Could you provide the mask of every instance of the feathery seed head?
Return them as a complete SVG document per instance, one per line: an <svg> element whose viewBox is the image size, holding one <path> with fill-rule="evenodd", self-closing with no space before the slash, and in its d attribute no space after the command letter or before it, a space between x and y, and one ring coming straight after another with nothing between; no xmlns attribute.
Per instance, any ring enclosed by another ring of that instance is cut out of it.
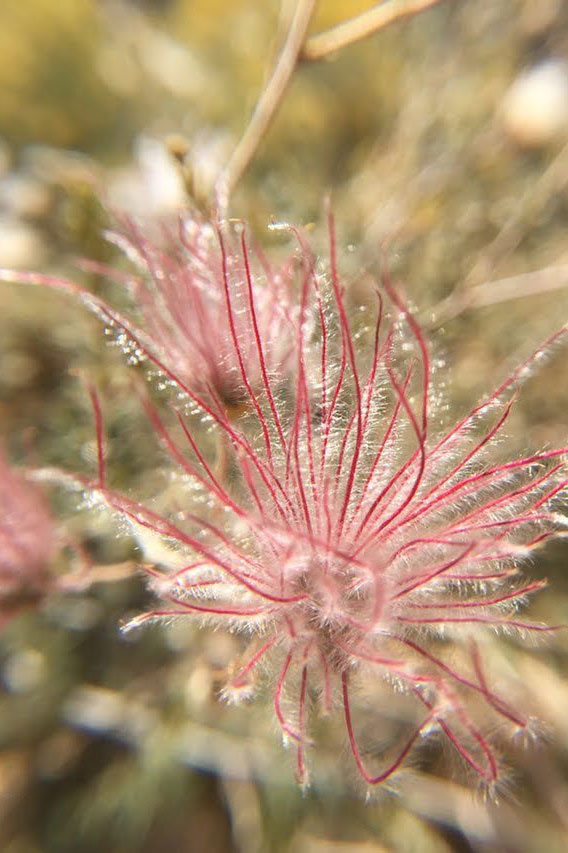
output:
<svg viewBox="0 0 568 853"><path fill-rule="evenodd" d="M0 624L45 589L47 582L47 566L54 554L56 537L53 522L41 494L25 478L22 474L10 466L1 447L0 450Z"/></svg>
<svg viewBox="0 0 568 853"><path fill-rule="evenodd" d="M493 394L442 435L432 434L431 356L421 331L385 273L379 296L369 359L357 353L337 269L332 227L329 275L316 274L314 260L299 234L301 263L300 307L290 395L281 400L267 373L259 386L248 382L249 416L233 426L219 409L210 412L236 475L230 486L220 477L179 414L190 456L183 454L149 402L145 405L166 447L213 499L216 510L185 517L189 525L182 530L111 494L107 500L138 523L158 530L189 551L188 565L172 573L156 570L164 607L135 621L181 614L197 615L258 638L252 656L237 667L224 693L233 700L253 694L256 671L271 663L276 669L272 704L284 737L296 745L299 779L305 783L308 710L314 699L325 712L341 704L354 761L368 784L384 782L397 771L417 740L434 729L442 732L465 761L488 786L497 782L499 770L493 747L471 708L482 702L485 717L499 717L514 728L525 729L529 721L491 689L477 646L489 632L529 634L548 630L517 617L517 609L542 583L515 580L523 561L560 527L554 504L566 484L565 449L502 462L492 459L517 386L530 367L530 360L505 380ZM398 755L379 772L368 770L357 743L351 701L352 681L371 668L382 681L404 691L422 712L422 721L409 733ZM448 662L445 652L449 640L462 646L470 662L460 668ZM264 341L256 341L259 364ZM386 297L391 301L391 317L383 304ZM218 508L227 510L221 523Z"/></svg>
<svg viewBox="0 0 568 853"><path fill-rule="evenodd" d="M135 265L138 274L126 280L134 303L140 313L145 333L154 353L188 384L202 392L211 391L227 405L237 404L247 397L247 384L256 389L261 381L261 371L281 371L289 356L289 339L294 316L290 290L292 271L288 268L272 269L260 252L250 253L236 230L221 230L196 217L179 218L177 226L163 226L160 241L151 239L131 220L122 220L120 232L107 235ZM264 364L258 364L256 340L259 336L263 343Z"/></svg>

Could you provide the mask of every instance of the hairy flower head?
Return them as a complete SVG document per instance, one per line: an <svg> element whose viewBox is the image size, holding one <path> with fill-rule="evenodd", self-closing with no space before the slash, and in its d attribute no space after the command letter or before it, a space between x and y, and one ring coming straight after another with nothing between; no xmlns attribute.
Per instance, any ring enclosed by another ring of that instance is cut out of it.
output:
<svg viewBox="0 0 568 853"><path fill-rule="evenodd" d="M186 383L202 393L213 393L229 406L240 403L261 381L261 370L271 372L284 366L291 355L289 342L294 312L290 293L291 271L285 266L275 271L260 252L251 253L240 249L238 235L228 230L220 241L218 230L195 215L180 218L175 225L163 225L158 238L150 239L144 230L128 219L121 220L120 230L107 235L125 254L134 265L136 273L119 279L125 281L133 303L141 318L143 333L152 352ZM259 336L263 342L264 365L258 363L256 340ZM254 291L254 314L251 310L251 295Z"/></svg>
<svg viewBox="0 0 568 853"><path fill-rule="evenodd" d="M47 583L47 567L54 554L56 541L55 527L42 495L20 472L10 466L1 447L0 448L0 624L10 615L18 611L28 601L33 599L43 592Z"/></svg>

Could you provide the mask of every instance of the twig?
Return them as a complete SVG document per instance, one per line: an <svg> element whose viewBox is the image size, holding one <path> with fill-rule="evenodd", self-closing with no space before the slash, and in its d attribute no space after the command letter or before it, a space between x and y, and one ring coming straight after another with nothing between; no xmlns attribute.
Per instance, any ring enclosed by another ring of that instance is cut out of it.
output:
<svg viewBox="0 0 568 853"><path fill-rule="evenodd" d="M81 592L85 591L95 584L119 582L131 578L140 572L144 567L132 560L128 560L120 563L101 565L95 565L84 571L60 576L57 581L57 589L66 592Z"/></svg>
<svg viewBox="0 0 568 853"><path fill-rule="evenodd" d="M553 194L566 186L568 173L568 143L561 150L552 161L543 174L533 182L529 182L528 188L516 204L514 210L492 241L479 252L479 258L465 278L455 287L451 294L434 308L433 313L432 326L437 326L457 316L474 305L475 300L469 294L478 287L487 287L480 283L490 278L499 264L515 251L525 234L523 223L529 214L533 221Z"/></svg>
<svg viewBox="0 0 568 853"><path fill-rule="evenodd" d="M328 30L309 38L305 43L301 51L300 58L307 61L314 61L319 60L340 49L369 36L399 19L416 14L436 4L440 0L390 0L390 2L382 3Z"/></svg>
<svg viewBox="0 0 568 853"><path fill-rule="evenodd" d="M434 322L439 324L453 319L465 311L515 299L528 297L568 287L568 264L548 267L532 272L488 282L468 288L460 289L459 298L440 306L445 310L438 309Z"/></svg>
<svg viewBox="0 0 568 853"><path fill-rule="evenodd" d="M416 14L436 4L440 0L389 0L333 28L306 40L307 31L318 0L298 0L283 47L278 57L273 72L259 98L248 126L225 168L216 181L214 192L217 213L222 216L226 214L233 191L251 162L279 107L295 70L300 60L314 61L370 35L399 19Z"/></svg>
<svg viewBox="0 0 568 853"><path fill-rule="evenodd" d="M539 270L478 285L469 290L472 306L479 307L518 298L522 298L564 288L568 285L568 265L561 265L547 267Z"/></svg>
<svg viewBox="0 0 568 853"><path fill-rule="evenodd" d="M276 113L297 64L298 59L317 0L298 0L285 42L272 74L257 103L249 124L244 134L216 183L215 194L218 211L223 214L227 209L230 197L234 188L246 170Z"/></svg>

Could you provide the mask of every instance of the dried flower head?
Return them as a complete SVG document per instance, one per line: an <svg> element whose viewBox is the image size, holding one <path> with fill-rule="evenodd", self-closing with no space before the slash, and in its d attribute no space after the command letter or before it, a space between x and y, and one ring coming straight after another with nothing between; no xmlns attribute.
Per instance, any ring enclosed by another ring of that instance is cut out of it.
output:
<svg viewBox="0 0 568 853"><path fill-rule="evenodd" d="M373 328L353 330L338 273L332 221L329 270L317 265L299 233L298 320L293 344L294 368L274 377L266 367L268 347L257 321L257 293L248 287L246 307L254 333L247 343L231 332L232 357L239 365L248 404L237 424L214 396L203 395L127 321L91 295L80 294L133 349L150 362L175 392L177 427L169 427L144 395L144 406L166 450L191 486L187 503L168 516L112 490L106 484L100 411L97 417L100 469L98 482L87 484L97 498L134 524L175 548L177 566L147 570L163 604L129 624L185 615L224 625L250 639L252 648L235 667L224 694L231 699L251 697L259 672L272 679L274 713L285 738L296 746L298 778L305 784L310 716L317 707L327 713L340 707L353 760L365 782L373 786L391 779L421 737L438 730L486 785L495 785L501 772L489 734L496 718L516 730L528 728L529 719L495 690L481 660L480 645L491 634L537 635L550 629L517 616L518 607L543 583L519 580L519 571L537 547L565 523L554 507L567 483L563 447L508 461L497 460L497 446L518 386L536 361L567 330L563 329L466 416L440 435L433 424L438 420L429 349L419 327L385 272ZM400 744L394 756L370 751L365 757L358 741L353 691L371 672L377 684L406 694L415 723L400 723ZM232 328L232 303L229 297L220 306L219 325ZM250 283L244 235L240 268L245 287ZM73 285L43 278L43 282L70 290ZM369 347L356 347L357 337L368 338Z"/></svg>
<svg viewBox="0 0 568 853"><path fill-rule="evenodd" d="M47 567L54 553L56 540L54 524L41 493L19 472L10 466L0 447L0 624L27 604L37 599L45 590L48 578Z"/></svg>

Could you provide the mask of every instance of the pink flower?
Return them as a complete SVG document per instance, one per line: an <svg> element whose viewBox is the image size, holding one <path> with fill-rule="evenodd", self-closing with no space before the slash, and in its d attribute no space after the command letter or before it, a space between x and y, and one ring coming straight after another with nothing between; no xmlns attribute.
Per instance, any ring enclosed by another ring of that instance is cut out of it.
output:
<svg viewBox="0 0 568 853"><path fill-rule="evenodd" d="M129 624L184 615L220 623L252 640L249 656L238 663L224 693L231 699L252 697L259 672L273 683L273 710L285 738L296 746L298 779L306 783L310 719L315 710L342 713L354 764L370 786L389 781L421 738L437 730L488 787L499 781L500 766L488 732L498 718L514 730L527 729L530 719L498 692L484 668L480 647L495 631L529 636L553 629L518 617L517 610L543 583L519 579L521 566L566 522L555 509L567 482L563 447L505 461L497 457L497 447L518 386L536 359L567 331L563 329L466 416L440 434L428 346L416 322L385 273L372 329L358 331L370 344L358 351L339 279L332 223L330 272L321 273L299 234L299 311L293 343L294 368L275 379L267 366L274 343L265 339L257 321L257 291L248 289L246 311L253 333L247 341L234 331L232 298L219 303L218 327L230 330L231 356L225 348L223 358L238 363L246 402L242 419L235 424L214 396L199 391L167 350L161 358L155 345L157 330L148 338L105 304L66 281L29 276L20 279L77 291L134 352L151 363L175 392L177 433L165 424L155 407L143 396L146 411L170 457L192 486L187 502L169 517L110 489L106 484L100 412L96 406L100 470L91 492L129 521L175 549L177 567L148 570L163 605ZM362 755L353 692L370 673L381 686L405 693L417 723L401 725L401 741L394 755ZM247 249L243 236L241 264L247 281ZM206 432L200 425L196 410L210 422ZM227 292L226 270L221 263L221 287ZM384 307L384 295L392 302L392 317Z"/></svg>
<svg viewBox="0 0 568 853"><path fill-rule="evenodd" d="M55 551L55 527L42 495L22 474L10 466L1 448L0 449L0 624L44 592L48 581L47 567Z"/></svg>
<svg viewBox="0 0 568 853"><path fill-rule="evenodd" d="M257 388L261 381L261 368L269 372L276 368L280 371L289 357L289 338L294 326L290 287L292 271L287 266L275 272L260 253L250 254L245 243L231 232L222 239L219 231L194 215L179 219L177 226L162 226L159 241L150 238L130 220L122 220L120 233L109 233L109 239L121 248L137 269L138 275L125 278L134 304L140 313L147 342L153 353L186 383L202 393L211 392L227 405L237 404L250 392L245 385ZM264 365L258 364L256 339L259 335L263 342ZM254 292L254 313L250 310Z"/></svg>

